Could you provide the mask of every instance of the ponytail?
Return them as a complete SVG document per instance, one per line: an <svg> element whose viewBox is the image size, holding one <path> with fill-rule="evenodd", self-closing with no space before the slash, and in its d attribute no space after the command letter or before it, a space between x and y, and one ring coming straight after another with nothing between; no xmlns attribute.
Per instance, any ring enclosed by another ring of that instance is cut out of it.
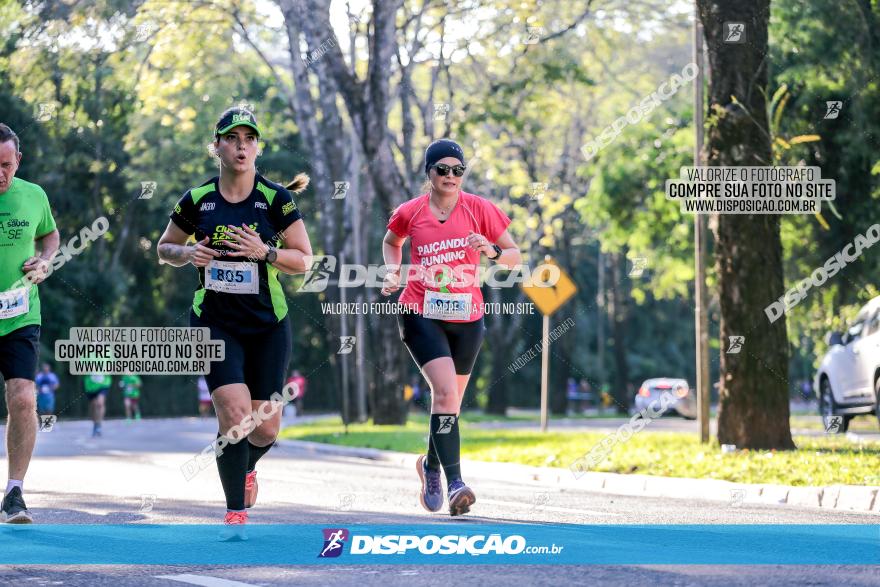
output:
<svg viewBox="0 0 880 587"><path fill-rule="evenodd" d="M309 185L310 179L308 175L304 173L299 173L284 187L294 193L300 193L305 190L308 185Z"/></svg>

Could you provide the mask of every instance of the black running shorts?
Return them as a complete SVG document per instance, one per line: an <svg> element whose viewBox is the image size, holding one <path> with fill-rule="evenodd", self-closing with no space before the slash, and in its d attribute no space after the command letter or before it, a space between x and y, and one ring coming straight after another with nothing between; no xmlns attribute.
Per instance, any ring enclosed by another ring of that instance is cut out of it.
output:
<svg viewBox="0 0 880 587"><path fill-rule="evenodd" d="M85 392L86 397L90 403L95 400L99 397L107 397L109 393L110 389L108 388L104 388L89 392Z"/></svg>
<svg viewBox="0 0 880 587"><path fill-rule="evenodd" d="M223 340L225 344L225 360L211 362L210 371L205 377L211 393L221 386L231 384L244 384L248 387L252 400L268 401L273 393L281 394L289 363L292 335L288 316L265 331L257 333L241 334L204 322L191 312L189 324L193 327L206 327L210 329L210 338Z"/></svg>
<svg viewBox="0 0 880 587"><path fill-rule="evenodd" d="M34 381L38 365L40 332L42 328L38 325L27 325L0 337L0 373L6 381L18 378Z"/></svg>
<svg viewBox="0 0 880 587"><path fill-rule="evenodd" d="M427 318L412 312L398 313L398 325L401 338L417 365L421 368L430 361L442 357L451 357L455 366L456 374L465 375L471 374L486 331L483 318L470 322L449 322Z"/></svg>

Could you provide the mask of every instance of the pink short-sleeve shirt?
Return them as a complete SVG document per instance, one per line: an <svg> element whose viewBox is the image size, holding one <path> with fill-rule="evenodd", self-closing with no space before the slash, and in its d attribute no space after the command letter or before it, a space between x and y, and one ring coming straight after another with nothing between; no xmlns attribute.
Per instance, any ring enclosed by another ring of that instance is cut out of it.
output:
<svg viewBox="0 0 880 587"><path fill-rule="evenodd" d="M466 242L471 232L482 234L492 243L497 242L511 222L508 216L493 203L487 199L461 191L459 199L447 220L442 223L431 213L429 205L429 194L423 194L400 205L393 213L386 227L399 237L410 238L412 264L420 266L431 276L438 276L444 267L451 269L454 274L460 271L476 271L480 264L480 252L470 248ZM426 289L439 290L420 279L409 279L398 301L415 311L422 313L422 303ZM455 322L471 322L480 319L483 315L481 290L476 283L469 287L457 287L450 285L445 289L450 293L471 293L472 310L468 320L455 320Z"/></svg>

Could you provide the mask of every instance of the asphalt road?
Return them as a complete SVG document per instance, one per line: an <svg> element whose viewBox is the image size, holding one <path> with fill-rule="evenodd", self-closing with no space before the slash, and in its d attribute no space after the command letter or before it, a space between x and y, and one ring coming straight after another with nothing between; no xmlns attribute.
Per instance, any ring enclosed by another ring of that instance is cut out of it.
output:
<svg viewBox="0 0 880 587"><path fill-rule="evenodd" d="M91 439L89 422L59 422L51 432L40 432L36 454L25 483L26 499L40 524L171 524L220 523L225 508L215 466L209 466L187 482L179 467L214 439L215 422L191 418L128 423L107 421L102 439ZM0 585L141 585L158 587L191 584L233 587L244 585L415 585L484 584L557 585L563 582L640 585L879 585L880 572L876 566L621 566L354 566L249 567L245 566L20 566L0 566ZM419 483L411 467L387 462L315 454L281 444L259 463L260 500L251 513L251 523L319 524L329 526L385 524L458 523L445 515L424 513L415 496ZM733 506L719 502L616 496L485 477L479 470L463 471L479 500L466 521L489 524L553 523L570 524L878 524L877 515L785 507L745 505ZM821 545L817 545L816 563L822 563Z"/></svg>

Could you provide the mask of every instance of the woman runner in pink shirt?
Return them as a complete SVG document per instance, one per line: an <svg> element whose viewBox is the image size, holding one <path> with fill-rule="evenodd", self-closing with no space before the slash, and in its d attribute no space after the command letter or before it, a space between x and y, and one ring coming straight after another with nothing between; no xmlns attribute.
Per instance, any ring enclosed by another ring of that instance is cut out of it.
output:
<svg viewBox="0 0 880 587"><path fill-rule="evenodd" d="M448 139L440 139L429 146L425 153L425 172L428 177L427 192L400 205L391 216L383 243L383 258L388 269L381 292L387 296L399 289L402 246L407 238L411 239L411 263L419 268L419 278L409 278L399 301L406 309L398 315L400 337L432 389L432 401L427 454L418 457L417 471L421 480L420 502L429 512L439 511L443 504L440 467L446 475L450 516L467 513L476 499L473 491L462 482L460 467L460 440L458 422L463 396L482 342L484 331L482 296L476 276L483 253L494 262L506 267L513 267L521 262L520 252L507 230L510 220L495 204L481 197L461 191L462 177L466 168L461 146Z"/></svg>

